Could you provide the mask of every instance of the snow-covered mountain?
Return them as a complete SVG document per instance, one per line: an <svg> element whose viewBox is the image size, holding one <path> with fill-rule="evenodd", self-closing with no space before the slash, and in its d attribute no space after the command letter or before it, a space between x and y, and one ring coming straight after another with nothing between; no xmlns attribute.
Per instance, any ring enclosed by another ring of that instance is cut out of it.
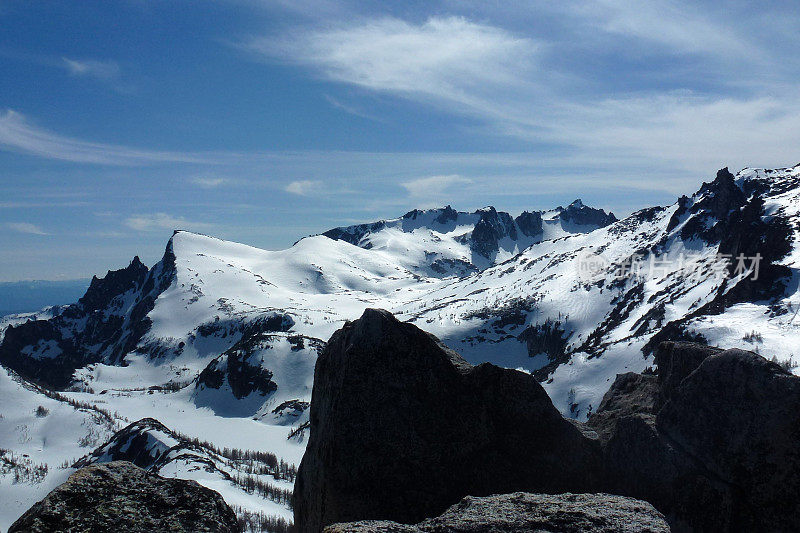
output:
<svg viewBox="0 0 800 533"><path fill-rule="evenodd" d="M703 339L723 347L745 347L782 360L793 358L800 332L794 321L799 307L797 230L800 224L800 166L774 170L745 169L734 176L725 169L691 196L684 196L671 206L646 208L622 220L576 201L565 208L513 216L488 207L469 214L449 208L410 212L397 219L340 228L302 239L287 250L267 251L194 233L175 231L160 262L148 270L136 257L127 268L93 279L86 295L75 304L35 317L6 319L0 357L7 385L0 393L21 396L45 393L20 378L59 390L59 409L81 411L65 401L102 409L113 421L88 445L54 445L29 399L20 412L5 401L0 411L0 447L52 466L89 453L120 428L143 418L157 418L166 430L149 422L135 430L161 439L162 432L210 443L217 449L262 450L292 465L302 457L315 357L333 332L368 307L384 308L436 335L474 364L485 361L530 372L542 381L557 408L581 419L595 408L618 372L643 370L652 365L651 350L657 340L671 338ZM208 450L217 470L231 472L224 455ZM22 425L42 436L40 441L16 439ZM72 425L59 430L79 441L85 428ZM254 505L234 482L230 497ZM208 475L199 481L217 487L223 481ZM175 475L188 476L188 470L175 469ZM3 497L9 486L1 478Z"/></svg>
<svg viewBox="0 0 800 533"><path fill-rule="evenodd" d="M456 211L448 205L444 208L410 211L400 218L332 229L322 234L336 240L342 240L366 249L382 250L392 253L402 266L421 275L432 277L464 276L510 258L535 243L577 233L586 233L615 222L614 214L586 206L578 199L565 208L560 206L548 211L525 211L515 218L490 206L471 213Z"/></svg>

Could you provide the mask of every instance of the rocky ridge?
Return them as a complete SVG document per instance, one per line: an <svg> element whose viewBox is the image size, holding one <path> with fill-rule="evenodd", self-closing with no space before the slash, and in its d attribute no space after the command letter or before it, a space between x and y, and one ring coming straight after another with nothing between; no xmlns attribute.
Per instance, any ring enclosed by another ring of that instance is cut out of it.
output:
<svg viewBox="0 0 800 533"><path fill-rule="evenodd" d="M9 533L25 532L40 533L55 531L113 531L146 532L159 531L232 533L240 531L235 514L219 494L192 481L164 478L147 472L131 463L119 461L84 468L71 475L68 481L54 490L16 521L9 529Z"/></svg>

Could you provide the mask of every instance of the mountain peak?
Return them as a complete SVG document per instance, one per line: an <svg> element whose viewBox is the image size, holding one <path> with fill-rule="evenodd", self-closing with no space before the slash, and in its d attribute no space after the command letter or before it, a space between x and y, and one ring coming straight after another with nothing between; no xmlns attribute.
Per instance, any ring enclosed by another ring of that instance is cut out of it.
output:
<svg viewBox="0 0 800 533"><path fill-rule="evenodd" d="M577 209L584 207L584 205L581 199L579 198L575 199L570 205L569 203L568 209L571 208L579 208Z"/></svg>

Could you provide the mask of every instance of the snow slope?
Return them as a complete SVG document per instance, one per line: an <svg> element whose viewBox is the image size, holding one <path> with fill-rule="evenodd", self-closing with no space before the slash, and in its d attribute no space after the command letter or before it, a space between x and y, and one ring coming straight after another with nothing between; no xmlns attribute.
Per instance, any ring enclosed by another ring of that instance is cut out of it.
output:
<svg viewBox="0 0 800 533"><path fill-rule="evenodd" d="M533 373L540 379L557 407L568 416L583 419L595 408L617 373L642 370L652 364L651 349L659 340L677 338L703 339L718 346L750 348L782 361L794 358L800 335L797 324L800 208L800 166L774 170L745 169L734 177L726 169L690 197L683 197L671 206L644 209L618 222L578 201L565 208L513 217L490 208L467 214L449 208L411 212L398 219L336 229L303 239L287 250L269 251L180 230L171 237L162 260L148 271L136 259L128 267L94 280L84 299L54 315L8 328L0 349L0 363L39 380L68 378L64 398L110 412L115 429L148 417L156 418L171 432L216 446L269 452L289 464L298 464L304 449L315 358L333 332L368 307L384 308L436 335L472 363L487 361ZM41 422L34 413L42 393L9 378L0 395L25 407L10 412L0 446L50 465L46 485L57 465L89 452L77 443L88 431L78 417L46 440L65 443L35 457L33 441L23 436ZM219 471L233 472L225 457L204 451L217 470L207 472L178 454L158 471L182 477L195 476L244 509L289 517L288 506L239 489ZM758 255L762 257L757 281L750 271L737 272L719 256ZM44 488L27 492L0 476L0 496L32 501ZM6 514L24 511L22 503L2 510ZM108 440L112 426L96 433Z"/></svg>

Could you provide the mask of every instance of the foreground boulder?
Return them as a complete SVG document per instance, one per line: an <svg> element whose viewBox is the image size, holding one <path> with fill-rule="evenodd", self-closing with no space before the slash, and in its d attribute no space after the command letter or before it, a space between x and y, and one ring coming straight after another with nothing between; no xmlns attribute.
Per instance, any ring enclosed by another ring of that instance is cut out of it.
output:
<svg viewBox="0 0 800 533"><path fill-rule="evenodd" d="M467 497L438 517L425 520L413 526L384 521L364 521L333 525L325 528L325 533L420 533L450 531L465 533L491 532L498 533L548 532L615 533L668 533L670 529L663 516L649 503L629 498L604 494L567 494L551 495L518 492L479 498Z"/></svg>
<svg viewBox="0 0 800 533"><path fill-rule="evenodd" d="M10 527L9 532L96 531L155 532L161 531L180 532L214 532L223 533L239 531L235 514L219 494L192 481L160 478L128 462L117 461L87 467L74 472L65 483L55 489L28 511Z"/></svg>
<svg viewBox="0 0 800 533"><path fill-rule="evenodd" d="M530 529L539 514L560 508L544 496L499 496L466 500L438 519L432 519L466 496L480 497L521 491L535 493L611 493L647 501L664 514L674 531L800 531L800 379L756 354L682 342L663 342L656 351L658 373L620 374L586 425L562 418L533 376L487 364L471 366L432 336L409 324L399 322L386 311L366 310L363 316L335 333L317 362L310 414L311 434L295 485L295 521L300 531L316 532L334 523L351 522L355 531L480 531L478 514L508 516L508 523L485 525L485 531L521 531ZM602 511L591 506L593 496L578 497L585 516ZM543 531L581 531L581 527L562 529L545 525ZM542 504L528 505L530 497Z"/></svg>
<svg viewBox="0 0 800 533"><path fill-rule="evenodd" d="M609 491L647 500L664 512L676 528L697 531L800 531L800 502L796 497L800 490L800 379L756 354L736 349L725 351L692 343L667 342L661 345L656 355L659 375L624 374L619 376L588 423L602 438Z"/></svg>
<svg viewBox="0 0 800 533"><path fill-rule="evenodd" d="M311 433L295 486L295 522L299 531L316 532L333 523L369 519L386 519L404 523L417 523L427 517L436 516L466 495L480 496L514 492L596 492L601 455L598 441L584 434L579 426L561 416L539 383L529 374L486 364L474 367L431 335L380 310L367 309L361 318L336 331L317 361L310 413Z"/></svg>

